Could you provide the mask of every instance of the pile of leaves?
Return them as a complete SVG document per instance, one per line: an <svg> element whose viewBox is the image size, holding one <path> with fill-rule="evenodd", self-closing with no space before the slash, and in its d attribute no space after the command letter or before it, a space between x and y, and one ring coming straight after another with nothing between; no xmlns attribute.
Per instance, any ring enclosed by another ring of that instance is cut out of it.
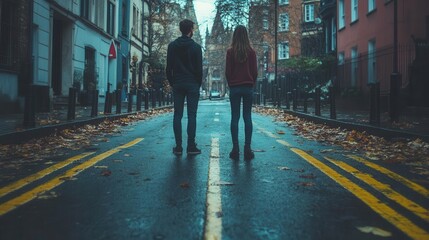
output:
<svg viewBox="0 0 429 240"><path fill-rule="evenodd" d="M108 141L106 135L120 134L121 130L120 127L129 125L132 123L162 114L170 112L170 108L159 109L133 114L117 120L106 120L96 125L85 125L81 127L66 129L46 137L29 140L28 142L21 144L14 144L0 145L0 168L19 168L22 164L26 164L41 161L49 157L50 158L64 154L65 150L76 150L91 147L95 141L101 142L104 141Z"/></svg>
<svg viewBox="0 0 429 240"><path fill-rule="evenodd" d="M260 114L274 116L277 121L284 122L295 130L295 134L310 140L313 140L339 146L348 151L353 151L360 152L368 158L372 160L380 160L390 162L402 162L411 163L415 165L429 165L429 143L425 142L420 139L403 139L387 140L383 138L354 130L347 130L339 128L333 128L321 124L317 124L283 112L281 109L263 108L259 107L254 110Z"/></svg>

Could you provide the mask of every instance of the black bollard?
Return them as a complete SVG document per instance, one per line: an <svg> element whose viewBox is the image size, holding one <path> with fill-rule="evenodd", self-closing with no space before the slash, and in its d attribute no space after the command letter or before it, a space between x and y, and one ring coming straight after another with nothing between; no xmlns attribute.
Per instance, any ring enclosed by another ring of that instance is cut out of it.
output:
<svg viewBox="0 0 429 240"><path fill-rule="evenodd" d="M97 90L93 90L92 93L93 91L92 98L93 96L92 100L91 117L96 117L98 114L98 99L99 91Z"/></svg>
<svg viewBox="0 0 429 240"><path fill-rule="evenodd" d="M370 124L380 125L380 90L379 83L374 83L370 85Z"/></svg>
<svg viewBox="0 0 429 240"><path fill-rule="evenodd" d="M316 87L315 92L315 115L320 116L321 116L321 91L320 87Z"/></svg>
<svg viewBox="0 0 429 240"><path fill-rule="evenodd" d="M148 110L149 108L149 91L147 90L145 90L145 110Z"/></svg>
<svg viewBox="0 0 429 240"><path fill-rule="evenodd" d="M290 106L291 92L287 92L286 97L286 107L289 111L290 110Z"/></svg>
<svg viewBox="0 0 429 240"><path fill-rule="evenodd" d="M293 89L292 95L293 101L293 111L297 111L297 99L298 101L297 89Z"/></svg>
<svg viewBox="0 0 429 240"><path fill-rule="evenodd" d="M116 101L116 114L120 114L122 111L122 95L121 90L117 90L115 91Z"/></svg>
<svg viewBox="0 0 429 240"><path fill-rule="evenodd" d="M130 93L128 93L128 107L127 112L130 113L132 112L133 99L133 95L130 91Z"/></svg>
<svg viewBox="0 0 429 240"><path fill-rule="evenodd" d="M151 89L151 93L149 94L151 94L152 104L152 108L156 108L156 95L154 89Z"/></svg>
<svg viewBox="0 0 429 240"><path fill-rule="evenodd" d="M67 119L69 120L73 120L75 119L76 101L76 89L74 88L69 88L68 105L68 110Z"/></svg>
<svg viewBox="0 0 429 240"><path fill-rule="evenodd" d="M307 93L304 93L304 101L303 105L304 109L304 113L308 113L308 102Z"/></svg>
<svg viewBox="0 0 429 240"><path fill-rule="evenodd" d="M142 95L142 90L138 89L140 90L137 90L137 95L136 100L137 98L136 107L136 111L141 111Z"/></svg>
<svg viewBox="0 0 429 240"><path fill-rule="evenodd" d="M23 123L24 127L35 127L36 123L36 98L34 88L33 86L28 86L26 90L24 110L24 118Z"/></svg>
<svg viewBox="0 0 429 240"><path fill-rule="evenodd" d="M334 88L335 87L331 86L329 88L329 94L330 110L330 118L332 119L336 119L336 112L335 97L335 93Z"/></svg>

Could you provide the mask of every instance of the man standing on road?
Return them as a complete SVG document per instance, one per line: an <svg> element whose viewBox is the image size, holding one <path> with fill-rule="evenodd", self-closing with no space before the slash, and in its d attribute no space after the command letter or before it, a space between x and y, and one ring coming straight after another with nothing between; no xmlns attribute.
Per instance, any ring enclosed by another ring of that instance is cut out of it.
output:
<svg viewBox="0 0 429 240"><path fill-rule="evenodd" d="M173 41L168 45L167 58L166 75L169 82L173 89L174 105L174 115L173 126L175 137L176 145L173 149L173 154L182 154L183 150L182 145L182 126L181 121L183 116L185 97L187 101L187 113L188 117L187 132L188 137L187 150L187 154L200 154L201 150L197 148L195 141L196 131L196 116L199 98L199 91L202 81L202 53L201 46L191 39L194 29L194 23L190 20L186 19L181 21L179 25L182 36Z"/></svg>

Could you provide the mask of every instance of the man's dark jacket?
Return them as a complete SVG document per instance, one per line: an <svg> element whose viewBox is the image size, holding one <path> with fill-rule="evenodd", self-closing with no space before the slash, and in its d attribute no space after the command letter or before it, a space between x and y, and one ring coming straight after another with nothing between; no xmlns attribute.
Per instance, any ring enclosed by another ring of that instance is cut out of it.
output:
<svg viewBox="0 0 429 240"><path fill-rule="evenodd" d="M167 78L171 86L178 83L198 83L200 86L202 82L202 53L201 46L192 39L186 35L182 35L168 45L167 57L167 61L166 72Z"/></svg>

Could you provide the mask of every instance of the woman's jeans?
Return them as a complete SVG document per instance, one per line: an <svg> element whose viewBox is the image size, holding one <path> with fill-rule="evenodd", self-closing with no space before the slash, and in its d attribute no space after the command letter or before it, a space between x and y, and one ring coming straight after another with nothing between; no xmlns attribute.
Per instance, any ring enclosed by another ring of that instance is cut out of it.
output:
<svg viewBox="0 0 429 240"><path fill-rule="evenodd" d="M238 143L238 125L240 117L240 112L241 100L243 100L243 117L245 125L245 145L250 147L251 143L252 134L253 128L251 115L253 94L253 87L247 86L235 86L230 88L230 93L231 115L231 123L230 127L233 145L233 147L238 149L239 144Z"/></svg>
<svg viewBox="0 0 429 240"><path fill-rule="evenodd" d="M173 85L174 111L173 127L177 146L182 146L182 126L181 121L183 117L185 97L187 101L187 113L188 119L187 128L188 142L188 146L195 144L196 128L196 117L198 105L199 97L199 85L196 83L182 83Z"/></svg>

